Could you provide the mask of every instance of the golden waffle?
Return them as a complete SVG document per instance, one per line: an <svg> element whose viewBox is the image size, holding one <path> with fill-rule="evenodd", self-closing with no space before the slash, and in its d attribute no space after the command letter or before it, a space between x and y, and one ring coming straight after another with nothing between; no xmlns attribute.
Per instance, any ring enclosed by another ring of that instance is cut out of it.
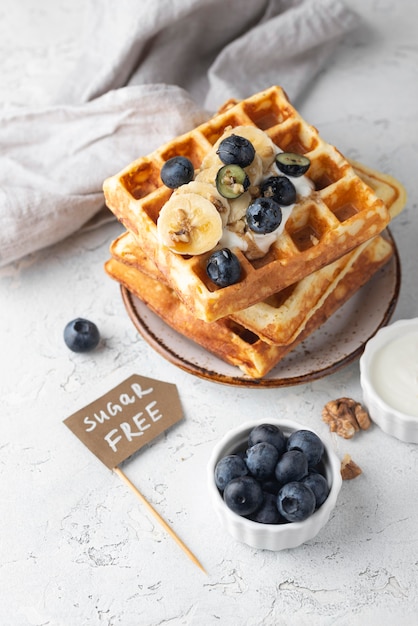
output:
<svg viewBox="0 0 418 626"><path fill-rule="evenodd" d="M370 242L366 242L336 261L314 272L298 282L271 296L265 300L230 315L231 318L253 332L258 333L259 337L268 343L282 345L291 344L303 330L311 318L341 281L348 272L352 271L352 266L361 255ZM380 245L386 245L382 241Z"/></svg>
<svg viewBox="0 0 418 626"><path fill-rule="evenodd" d="M356 173L353 167L337 150L322 139L315 128L306 123L290 103L280 87L273 87L229 107L194 130L171 141L149 155L135 161L119 173L104 182L104 191L107 205L134 236L145 253L155 264L168 282L195 317L208 321L212 321L248 307L299 281L309 273L329 264L384 230L390 220L390 215L384 203ZM222 288L215 287L206 274L206 261L210 253L189 257L173 253L159 242L156 225L160 211L173 192L163 185L160 178L161 166L171 157L181 155L189 157L196 169L227 127L240 125L254 126L265 131L280 149L304 154L309 157L311 164L308 175L315 185L314 194L296 204L282 234L264 257L251 262L238 250L233 249L242 264L243 276L238 283Z"/></svg>
<svg viewBox="0 0 418 626"><path fill-rule="evenodd" d="M375 194L384 201L387 207L390 215L391 220L395 218L402 211L406 204L407 196L404 186L396 179L392 176L373 169L357 161L350 159L350 162L361 179L374 190Z"/></svg>
<svg viewBox="0 0 418 626"><path fill-rule="evenodd" d="M194 317L187 307L179 300L175 292L160 280L142 272L132 265L127 265L113 258L108 260L105 266L107 273L140 299L167 324L184 336L190 339L229 364L239 367L243 372L252 378L259 378L265 375L276 363L277 348L260 340L253 334L226 318L212 323L208 323Z"/></svg>
<svg viewBox="0 0 418 626"><path fill-rule="evenodd" d="M273 345L265 342L257 335L228 317L209 323L196 318L180 300L172 289L164 283L164 278L140 248L130 246L124 247L123 243L129 240L129 236L118 240L118 246L113 247L114 258L107 261L105 268L107 273L143 301L155 313L173 329L197 343L226 362L239 367L243 373L252 378L260 378L266 375L280 360L323 323L357 291L391 256L393 252L392 245L382 237L378 236L364 246L360 254L356 255L343 273L339 282L330 289L320 305L299 334L287 345Z"/></svg>
<svg viewBox="0 0 418 626"><path fill-rule="evenodd" d="M352 266L371 242L366 242L331 264L315 272L293 285L271 296L265 300L228 316L230 325L232 321L255 335L264 342L276 345L284 346L292 343L302 331L316 311L323 304L330 294L340 283L346 274L352 271ZM131 233L125 232L112 243L110 249L112 258L128 266L170 287L164 275L160 273L154 264L139 247ZM392 249L389 243L380 236L376 236L380 240L372 250L378 250L378 257L388 259L391 255ZM222 322L224 318L216 321Z"/></svg>
<svg viewBox="0 0 418 626"><path fill-rule="evenodd" d="M309 275L300 281L271 296L263 301L230 315L231 319L254 333L265 342L277 344L289 344L293 342L328 296L363 251L366 242L340 259ZM362 178L366 178L378 195L385 199L390 214L399 214L405 203L405 191L397 180L356 162L355 168ZM113 257L146 273L155 278L155 267L138 246L133 236L128 231L113 242L110 250ZM167 283L164 276L160 274L160 280Z"/></svg>
<svg viewBox="0 0 418 626"><path fill-rule="evenodd" d="M230 314L233 319L248 329L256 333L265 341L269 343L282 344L292 343L302 330L333 289L341 280L362 253L368 242L365 242L343 257L307 276L300 281L273 295L265 300L240 311ZM375 192L385 203L392 218L399 214L406 204L406 195L404 187L394 178L356 162L352 162L356 172ZM384 257L384 249L379 247L379 251Z"/></svg>

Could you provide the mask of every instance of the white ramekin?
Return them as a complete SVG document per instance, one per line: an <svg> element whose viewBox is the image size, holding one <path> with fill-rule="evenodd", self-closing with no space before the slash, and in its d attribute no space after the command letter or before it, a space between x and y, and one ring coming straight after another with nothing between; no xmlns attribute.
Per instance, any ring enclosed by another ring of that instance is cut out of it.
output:
<svg viewBox="0 0 418 626"><path fill-rule="evenodd" d="M293 431L308 428L298 423L286 420L265 419L252 422L247 422L227 433L213 449L208 465L208 485L211 498L220 522L235 539L255 548L277 551L290 548L294 548L315 537L327 522L335 506L342 482L340 461L328 443L322 438L325 448L323 460L326 478L330 487L329 495L323 504L306 521L283 524L262 524L240 516L227 507L215 483L215 468L217 463L223 456L233 453L244 446L250 432L257 424L266 423L273 424L281 428L287 437Z"/></svg>
<svg viewBox="0 0 418 626"><path fill-rule="evenodd" d="M418 318L400 320L380 329L367 343L364 351L360 359L360 380L363 396L363 401L369 412L371 419L386 433L402 441L412 443L418 443L418 416L406 414L383 399L373 383L372 374L373 362L379 350L394 340L405 335L418 332Z"/></svg>

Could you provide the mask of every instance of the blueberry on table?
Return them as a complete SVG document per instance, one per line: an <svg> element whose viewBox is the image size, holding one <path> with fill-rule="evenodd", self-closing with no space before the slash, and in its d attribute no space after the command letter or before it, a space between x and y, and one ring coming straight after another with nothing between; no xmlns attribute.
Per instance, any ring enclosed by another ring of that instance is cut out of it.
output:
<svg viewBox="0 0 418 626"><path fill-rule="evenodd" d="M250 165L254 159L255 155L255 149L251 142L247 139L238 135L232 134L221 141L217 151L218 156L223 163L227 165L234 164L238 165L242 167L246 167Z"/></svg>
<svg viewBox="0 0 418 626"><path fill-rule="evenodd" d="M306 174L310 166L310 159L303 155L290 152L283 152L276 155L276 165L281 172L287 176L295 177L299 177Z"/></svg>
<svg viewBox="0 0 418 626"><path fill-rule="evenodd" d="M320 461L324 452L324 445L321 439L313 431L301 429L303 430L294 431L289 437L287 443L287 450L299 450L305 453L308 460L308 465L311 467L315 467Z"/></svg>
<svg viewBox="0 0 418 626"><path fill-rule="evenodd" d="M236 454L230 454L220 459L216 465L215 470L215 481L217 488L223 491L227 483L231 480L238 477L243 476L248 474L248 469L246 464L242 457Z"/></svg>
<svg viewBox="0 0 418 626"><path fill-rule="evenodd" d="M160 173L161 181L168 187L174 189L188 183L193 179L194 173L194 168L192 162L187 157L181 156L175 156L166 161L162 167Z"/></svg>
<svg viewBox="0 0 418 626"><path fill-rule="evenodd" d="M250 432L248 436L248 448L260 442L267 442L275 446L280 456L286 449L286 437L283 431L277 425L267 424L260 424L254 427Z"/></svg>
<svg viewBox="0 0 418 626"><path fill-rule="evenodd" d="M277 481L282 485L294 481L298 481L308 474L308 461L306 455L299 450L291 450L285 452L280 458L275 469L275 476Z"/></svg>
<svg viewBox="0 0 418 626"><path fill-rule="evenodd" d="M81 318L76 318L68 323L65 327L64 332L64 341L68 348L74 352L78 352L79 353L93 350L98 344L100 340L100 335L97 326L91 321Z"/></svg>
<svg viewBox="0 0 418 626"><path fill-rule="evenodd" d="M259 480L265 480L274 476L275 468L279 458L279 453L274 445L266 442L260 442L255 444L247 450L246 465L252 476Z"/></svg>
<svg viewBox="0 0 418 626"><path fill-rule="evenodd" d="M227 248L223 248L212 253L212 254L207 261L206 270L209 277L217 286L224 287L237 283L240 279L241 275L241 265L236 255Z"/></svg>
<svg viewBox="0 0 418 626"><path fill-rule="evenodd" d="M258 234L267 234L276 230L280 225L282 221L282 212L279 204L270 197L258 197L248 207L246 213L246 220L249 227L252 231Z"/></svg>
<svg viewBox="0 0 418 626"><path fill-rule="evenodd" d="M281 206L288 206L294 204L296 201L296 189L293 183L285 176L271 176L261 183L260 190L262 197L270 197Z"/></svg>
<svg viewBox="0 0 418 626"><path fill-rule="evenodd" d="M242 516L246 516L255 512L263 504L263 492L259 483L255 478L248 476L243 476L230 480L225 488L223 495L226 505L234 512Z"/></svg>
<svg viewBox="0 0 418 626"><path fill-rule="evenodd" d="M300 482L295 481L288 483L281 488L277 497L277 507L281 515L290 522L294 522L303 521L312 515L315 510L316 501L313 491L306 485Z"/></svg>
<svg viewBox="0 0 418 626"><path fill-rule="evenodd" d="M321 506L328 496L329 492L329 488L328 483L325 477L321 474L317 472L310 472L307 476L303 478L301 482L305 484L311 488L315 496L316 502L316 509Z"/></svg>
<svg viewBox="0 0 418 626"><path fill-rule="evenodd" d="M216 178L216 186L219 193L224 197L228 199L234 199L242 195L250 186L250 180L243 168L235 164L225 165L219 169Z"/></svg>

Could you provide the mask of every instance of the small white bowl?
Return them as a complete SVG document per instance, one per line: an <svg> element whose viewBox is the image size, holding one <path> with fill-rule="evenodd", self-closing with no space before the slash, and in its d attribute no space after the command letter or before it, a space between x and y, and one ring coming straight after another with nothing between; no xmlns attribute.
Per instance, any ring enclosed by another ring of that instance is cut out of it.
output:
<svg viewBox="0 0 418 626"><path fill-rule="evenodd" d="M386 433L402 441L412 443L418 443L418 415L400 405L396 392L402 389L402 404L409 395L417 400L418 380L418 354L417 350L418 326L418 318L406 320L400 320L380 329L373 338L368 341L360 360L360 379L363 395L363 401L370 414L370 418ZM398 385L395 379L399 376Z"/></svg>
<svg viewBox="0 0 418 626"><path fill-rule="evenodd" d="M294 431L308 428L296 422L287 420L264 419L252 422L247 422L227 433L213 449L208 465L208 483L210 495L218 517L233 538L255 548L276 551L290 548L294 548L315 537L327 522L334 507L342 484L340 461L328 443L322 439L325 449L323 458L325 473L330 489L329 495L321 507L314 512L309 518L301 522L291 522L284 524L265 524L252 521L233 512L225 503L215 483L215 468L218 461L223 457L245 447L250 431L259 424L265 423L274 424L283 430L284 434L288 436Z"/></svg>

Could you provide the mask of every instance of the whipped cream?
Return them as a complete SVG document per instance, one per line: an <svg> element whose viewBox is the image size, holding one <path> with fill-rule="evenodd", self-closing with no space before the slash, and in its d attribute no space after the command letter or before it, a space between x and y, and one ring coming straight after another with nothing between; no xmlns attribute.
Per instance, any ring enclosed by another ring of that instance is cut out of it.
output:
<svg viewBox="0 0 418 626"><path fill-rule="evenodd" d="M298 197L307 197L311 194L315 187L313 181L305 175L300 177L295 177L287 176L294 186L295 186Z"/></svg>
<svg viewBox="0 0 418 626"><path fill-rule="evenodd" d="M374 388L384 402L394 409L406 414L418 417L418 329L400 336L392 340L378 350L371 361L371 382Z"/></svg>

